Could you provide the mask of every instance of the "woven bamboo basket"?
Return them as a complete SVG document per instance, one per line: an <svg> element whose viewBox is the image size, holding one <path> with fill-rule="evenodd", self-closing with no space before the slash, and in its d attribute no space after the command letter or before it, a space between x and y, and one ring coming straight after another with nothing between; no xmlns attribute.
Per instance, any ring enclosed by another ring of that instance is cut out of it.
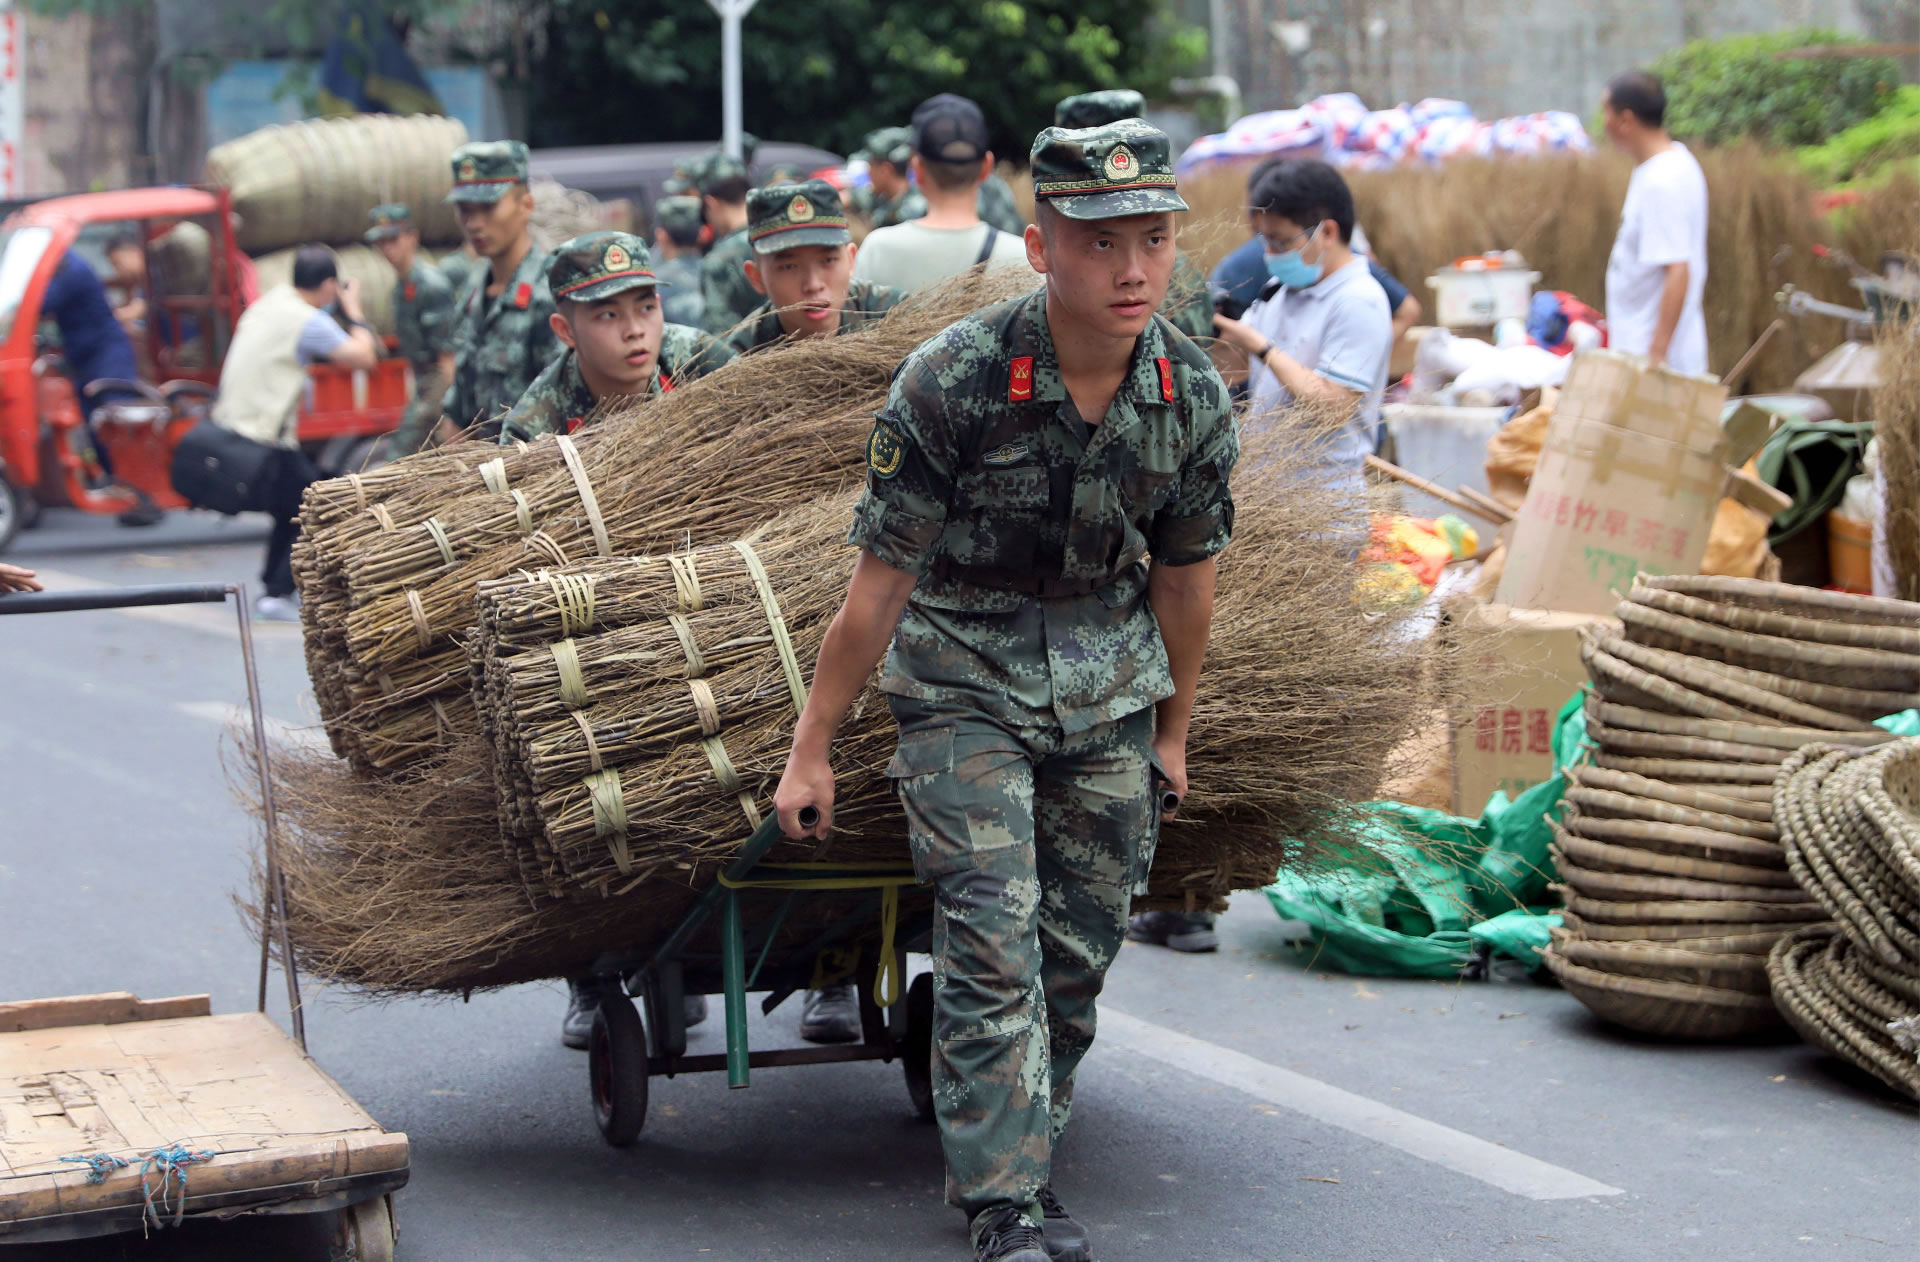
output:
<svg viewBox="0 0 1920 1262"><path fill-rule="evenodd" d="M1589 871L1676 877L1689 880L1722 882L1732 885L1800 889L1784 866L1777 868L1694 858L1593 841L1555 827L1556 845L1574 864Z"/></svg>
<svg viewBox="0 0 1920 1262"><path fill-rule="evenodd" d="M1763 803L1690 785L1678 785L1630 773L1613 771L1595 766L1576 765L1565 769L1568 782L1572 788L1600 790L1669 804L1709 814L1734 817L1756 823L1771 825L1772 817L1770 788Z"/></svg>
<svg viewBox="0 0 1920 1262"><path fill-rule="evenodd" d="M1642 575L1637 578L1635 585L1758 610L1786 612L1832 622L1912 628L1920 619L1920 603L1831 591L1798 585L1722 576Z"/></svg>
<svg viewBox="0 0 1920 1262"><path fill-rule="evenodd" d="M1823 909L1795 884L1789 887L1688 879L1668 876L1589 869L1571 858L1564 850L1553 848L1556 868L1563 882L1581 896L1624 902L1639 900L1742 901L1819 913L1807 918L1825 918Z"/></svg>
<svg viewBox="0 0 1920 1262"><path fill-rule="evenodd" d="M1607 701L1651 711L1708 719L1757 720L1764 718L1758 712L1728 703L1636 666L1603 647L1600 637L1590 636L1582 640L1581 657L1599 695Z"/></svg>
<svg viewBox="0 0 1920 1262"><path fill-rule="evenodd" d="M1703 759L1648 757L1611 753L1603 749L1593 754L1594 764L1604 769L1615 770L1675 783L1711 787L1708 791L1724 794L1730 784L1765 788L1769 799L1778 768L1772 764L1718 761Z"/></svg>
<svg viewBox="0 0 1920 1262"><path fill-rule="evenodd" d="M1798 904L1751 901L1679 899L1644 901L1625 901L1583 895L1565 885L1556 885L1568 910L1581 919L1616 925L1674 925L1687 927L1691 933L1682 936L1711 936L1748 931L1729 929L1733 925L1759 926L1804 923L1829 919L1825 911L1816 904Z"/></svg>
<svg viewBox="0 0 1920 1262"><path fill-rule="evenodd" d="M1755 924L1717 923L1705 926L1682 924L1616 924L1588 919L1568 911L1561 912L1565 927L1579 938L1594 941L1657 943L1691 951L1739 954L1765 954L1777 942L1801 926L1795 924L1761 923Z"/></svg>
<svg viewBox="0 0 1920 1262"><path fill-rule="evenodd" d="M1702 718L1651 711L1589 698L1588 714L1617 729L1678 735L1790 752L1815 741L1841 745L1864 747L1882 744L1894 739L1890 733L1878 728L1860 731L1838 731L1782 725L1775 723Z"/></svg>
<svg viewBox="0 0 1920 1262"><path fill-rule="evenodd" d="M1770 994L1766 954L1693 951L1682 947L1633 942L1610 942L1582 939L1564 928L1553 930L1554 951L1569 963L1603 972L1727 989L1762 995Z"/></svg>
<svg viewBox="0 0 1920 1262"><path fill-rule="evenodd" d="M1744 762L1775 768L1792 752L1774 747L1708 739L1684 735L1644 731L1618 727L1595 718L1589 707L1588 736L1600 749L1610 753L1641 757L1688 759L1712 762Z"/></svg>
<svg viewBox="0 0 1920 1262"><path fill-rule="evenodd" d="M1732 1038L1770 1030L1782 1020L1769 997L1731 989L1604 972L1576 964L1549 949L1543 957L1560 984L1603 1020L1642 1033L1683 1039L1706 1040Z"/></svg>
<svg viewBox="0 0 1920 1262"><path fill-rule="evenodd" d="M1904 692L1920 691L1920 656L1883 650L1811 643L1739 630L1628 602L1620 604L1615 612L1625 625L1627 637L1633 641L1806 680L1849 687Z"/></svg>
<svg viewBox="0 0 1920 1262"><path fill-rule="evenodd" d="M1570 834L1595 841L1665 854L1761 866L1783 866L1786 858L1779 844L1742 835L1663 822L1568 813L1561 825Z"/></svg>
<svg viewBox="0 0 1920 1262"><path fill-rule="evenodd" d="M1920 653L1920 609L1916 609L1915 618L1905 625L1865 624L1772 611L1710 601L1677 592L1637 585L1629 596L1634 602L1659 610L1752 633L1816 643L1885 650L1909 655Z"/></svg>
<svg viewBox="0 0 1920 1262"><path fill-rule="evenodd" d="M1805 1040L1849 1062L1910 1097L1920 1100L1920 1061L1894 1043L1887 1029L1888 1022L1920 1013L1920 1004L1909 994L1897 993L1859 974L1848 940L1831 926L1809 926L1782 940L1772 949L1768 964L1774 1002L1787 1021Z"/></svg>
<svg viewBox="0 0 1920 1262"><path fill-rule="evenodd" d="M1885 703L1899 697L1815 684L1696 658L1683 653L1638 644L1615 632L1593 637L1596 648L1628 666L1769 719L1823 729L1864 731L1872 727L1871 719L1886 713Z"/></svg>
<svg viewBox="0 0 1920 1262"><path fill-rule="evenodd" d="M1583 814L1606 817L1640 819L1689 827L1707 828L1770 842L1778 839L1770 819L1764 822L1729 813L1678 805L1661 799L1591 787L1571 781L1563 799ZM1757 809L1753 803L1733 803L1731 799L1721 799L1746 811Z"/></svg>

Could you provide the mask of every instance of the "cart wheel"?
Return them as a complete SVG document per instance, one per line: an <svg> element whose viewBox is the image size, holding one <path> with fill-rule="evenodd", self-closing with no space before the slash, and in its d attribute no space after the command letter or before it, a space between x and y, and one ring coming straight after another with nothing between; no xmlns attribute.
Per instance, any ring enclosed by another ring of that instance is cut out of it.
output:
<svg viewBox="0 0 1920 1262"><path fill-rule="evenodd" d="M20 530L28 528L31 518L37 516L37 506L30 493L16 486L4 476L0 474L0 551L5 551Z"/></svg>
<svg viewBox="0 0 1920 1262"><path fill-rule="evenodd" d="M933 1029L933 978L931 973L924 973L914 979L906 994L906 1031L902 1046L902 1065L908 1091L916 1112L922 1121L933 1121L935 1113L931 1076Z"/></svg>
<svg viewBox="0 0 1920 1262"><path fill-rule="evenodd" d="M395 1227L389 1198L383 1195L348 1207L340 1213L339 1243L346 1258L356 1262L393 1262L395 1254Z"/></svg>
<svg viewBox="0 0 1920 1262"><path fill-rule="evenodd" d="M606 994L596 1012L589 1041L589 1065L594 1117L605 1141L615 1147L628 1147L636 1141L644 1125L648 1103L648 1068L645 1030L634 1004L623 994L614 992Z"/></svg>

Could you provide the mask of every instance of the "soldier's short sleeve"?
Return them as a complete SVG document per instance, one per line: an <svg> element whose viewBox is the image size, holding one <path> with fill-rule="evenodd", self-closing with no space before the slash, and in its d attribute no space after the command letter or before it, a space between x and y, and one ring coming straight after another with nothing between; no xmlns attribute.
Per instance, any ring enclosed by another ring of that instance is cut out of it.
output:
<svg viewBox="0 0 1920 1262"><path fill-rule="evenodd" d="M952 498L956 449L950 419L938 379L917 351L896 372L885 408L878 414L866 448L867 488L857 508L847 542L868 549L889 566L917 576L926 574L935 559Z"/></svg>
<svg viewBox="0 0 1920 1262"><path fill-rule="evenodd" d="M1154 563L1176 566L1194 564L1219 554L1230 540L1234 518L1234 505L1228 480L1239 453L1238 429L1224 384L1214 369L1187 366L1182 374L1182 406L1191 440L1179 477L1177 492L1154 518L1149 546Z"/></svg>
<svg viewBox="0 0 1920 1262"><path fill-rule="evenodd" d="M709 374L737 357L740 352L736 346L701 330L689 330L693 335L685 358L677 371L670 371L670 375L687 380L694 380Z"/></svg>

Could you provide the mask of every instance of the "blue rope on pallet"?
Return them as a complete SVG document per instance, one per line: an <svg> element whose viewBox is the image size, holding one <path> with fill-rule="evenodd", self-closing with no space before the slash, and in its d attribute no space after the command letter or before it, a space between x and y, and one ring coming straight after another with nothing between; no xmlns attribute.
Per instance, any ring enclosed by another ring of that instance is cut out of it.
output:
<svg viewBox="0 0 1920 1262"><path fill-rule="evenodd" d="M188 1165L211 1161L217 1154L212 1150L193 1150L180 1145L158 1147L141 1161L141 1186L143 1202L143 1224L148 1228L177 1227L183 1221L187 1197ZM105 1153L62 1156L58 1161L88 1166L88 1184L101 1184L113 1173L132 1164L128 1159ZM166 1216L170 1204L172 1208L170 1222ZM157 1189L153 1184L156 1173L159 1178Z"/></svg>

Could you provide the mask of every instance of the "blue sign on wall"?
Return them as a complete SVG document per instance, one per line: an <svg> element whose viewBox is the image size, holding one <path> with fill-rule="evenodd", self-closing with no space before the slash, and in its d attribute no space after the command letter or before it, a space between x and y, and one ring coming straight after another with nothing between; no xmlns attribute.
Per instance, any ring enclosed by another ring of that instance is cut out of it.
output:
<svg viewBox="0 0 1920 1262"><path fill-rule="evenodd" d="M280 60L249 60L227 62L221 74L209 82L205 91L207 141L210 148L265 126L297 121L308 116L301 106L300 92L289 83L288 73L302 69L303 63ZM472 139L496 139L504 136L504 115L497 90L483 68L470 66L424 68L424 73L448 116L461 119Z"/></svg>

